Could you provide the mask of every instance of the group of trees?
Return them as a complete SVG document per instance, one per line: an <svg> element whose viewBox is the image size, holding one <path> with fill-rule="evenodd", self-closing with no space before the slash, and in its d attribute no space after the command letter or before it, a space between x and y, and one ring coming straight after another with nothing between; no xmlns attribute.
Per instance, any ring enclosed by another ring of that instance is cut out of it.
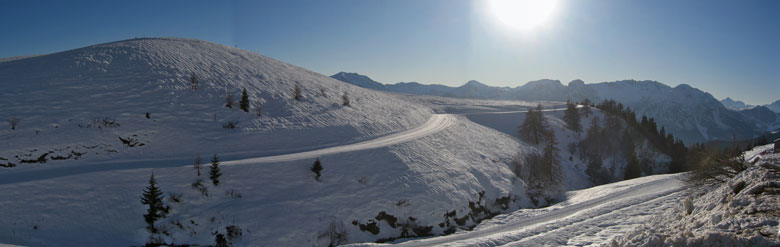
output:
<svg viewBox="0 0 780 247"><path fill-rule="evenodd" d="M539 103L536 108L528 110L525 119L519 128L519 136L524 140L537 145L542 144L544 150L540 153L530 153L525 155L525 157L515 157L515 171L516 175L526 182L533 197L548 194L544 191L554 191L559 188L562 181L562 175L558 153L557 143L554 131L549 126L542 112L542 107Z"/></svg>
<svg viewBox="0 0 780 247"><path fill-rule="evenodd" d="M164 200L165 197L156 180L154 174L151 174L148 185L144 190L141 196L141 203L147 206L146 212L143 216L145 221L147 224L147 229L152 235L148 244L149 245L158 245L163 244L161 239L155 236L161 232L156 225L159 220L166 217L170 211L170 206L165 205ZM209 178L216 187L220 184L220 178L222 174L219 167L219 157L215 154L212 159L209 171ZM194 166L198 177L201 176L201 159L199 155L195 159ZM174 199L177 197L172 197L174 201L178 202L181 199ZM198 185L201 180L198 180Z"/></svg>
<svg viewBox="0 0 780 247"><path fill-rule="evenodd" d="M654 119L643 115L641 121L637 121L635 112L628 107L624 107L623 104L610 99L605 101L595 106L602 111L614 115L621 118L641 135L656 149L672 158L669 168L671 173L687 171L686 164L687 149L682 140L676 139L672 133L667 133L663 125L659 131L657 124Z"/></svg>

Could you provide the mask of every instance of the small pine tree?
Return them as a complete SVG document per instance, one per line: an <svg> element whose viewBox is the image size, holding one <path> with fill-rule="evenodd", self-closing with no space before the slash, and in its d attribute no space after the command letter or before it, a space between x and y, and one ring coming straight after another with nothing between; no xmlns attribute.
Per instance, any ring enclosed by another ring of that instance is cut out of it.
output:
<svg viewBox="0 0 780 247"><path fill-rule="evenodd" d="M242 91L242 95L239 104L240 104L240 108L246 112L248 112L249 108L249 101L248 94L245 88Z"/></svg>
<svg viewBox="0 0 780 247"><path fill-rule="evenodd" d="M294 99L298 101L300 101L302 98L302 91L299 85L296 84L294 87L293 94Z"/></svg>
<svg viewBox="0 0 780 247"><path fill-rule="evenodd" d="M321 175L321 171L323 170L323 167L319 159L316 159L316 160L310 170L316 174L315 180L316 179L318 182Z"/></svg>
<svg viewBox="0 0 780 247"><path fill-rule="evenodd" d="M232 93L228 93L226 97L226 107L231 108L232 108L234 99L233 100L233 95Z"/></svg>
<svg viewBox="0 0 780 247"><path fill-rule="evenodd" d="M146 187L142 195L141 199L141 203L148 206L147 213L143 215L145 220L148 225L147 228L151 233L157 233L157 230L155 226L155 222L161 218L163 218L166 210L163 204L164 197L162 192L157 186L156 181L153 174L152 174L149 181L149 186Z"/></svg>
<svg viewBox="0 0 780 247"><path fill-rule="evenodd" d="M345 106L350 106L350 100L348 95L347 92L344 92L343 96L342 94L342 105Z"/></svg>
<svg viewBox="0 0 780 247"><path fill-rule="evenodd" d="M220 182L218 178L222 175L219 166L219 160L217 155L215 154L212 159L209 173L209 177L214 185L218 186Z"/></svg>
<svg viewBox="0 0 780 247"><path fill-rule="evenodd" d="M201 176L201 159L200 155L197 155L194 163L194 167L196 171L197 175L197 176Z"/></svg>

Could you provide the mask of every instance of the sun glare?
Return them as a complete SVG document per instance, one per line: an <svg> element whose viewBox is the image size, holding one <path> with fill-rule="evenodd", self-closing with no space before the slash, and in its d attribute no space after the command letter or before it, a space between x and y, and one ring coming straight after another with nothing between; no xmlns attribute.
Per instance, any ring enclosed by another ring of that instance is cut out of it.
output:
<svg viewBox="0 0 780 247"><path fill-rule="evenodd" d="M544 26L554 14L559 5L558 0L490 0L490 9L495 17L502 23L510 28L524 31L536 29Z"/></svg>

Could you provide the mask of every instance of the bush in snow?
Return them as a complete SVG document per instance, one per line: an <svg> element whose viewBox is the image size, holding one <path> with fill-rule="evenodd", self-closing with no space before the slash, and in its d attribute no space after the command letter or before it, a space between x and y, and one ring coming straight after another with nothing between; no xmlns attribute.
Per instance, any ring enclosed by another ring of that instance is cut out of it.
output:
<svg viewBox="0 0 780 247"><path fill-rule="evenodd" d="M316 160L312 166L310 170L316 174L315 180L316 179L318 182L321 175L321 170L322 172L323 168L319 159L316 159Z"/></svg>
<svg viewBox="0 0 780 247"><path fill-rule="evenodd" d="M10 118L6 121L8 121L10 125L12 130L15 130L16 127L21 120L17 118Z"/></svg>
<svg viewBox="0 0 780 247"><path fill-rule="evenodd" d="M745 161L745 157L735 149L723 151L710 149L710 150L705 149L701 146L693 146L691 152L691 159L694 160L693 169L687 177L687 182L694 185L722 183L735 176L749 167L749 164Z"/></svg>
<svg viewBox="0 0 780 247"><path fill-rule="evenodd" d="M342 94L342 105L345 106L350 106L350 100L348 95L347 92L344 92L343 96Z"/></svg>
<svg viewBox="0 0 780 247"><path fill-rule="evenodd" d="M208 197L208 191L207 187L203 184L203 180L201 179L197 179L196 181L192 183L191 187L196 190L197 190L204 196Z"/></svg>
<svg viewBox="0 0 780 247"><path fill-rule="evenodd" d="M293 92L293 98L298 101L300 101L302 98L302 91L299 85L297 83L294 87Z"/></svg>
<svg viewBox="0 0 780 247"><path fill-rule="evenodd" d="M239 104L240 108L246 112L250 111L249 110L249 101L248 94L245 88L242 91L242 95Z"/></svg>
<svg viewBox="0 0 780 247"><path fill-rule="evenodd" d="M215 154L212 159L209 173L209 177L212 182L215 186L218 186L220 182L218 178L222 175L219 166L219 160L217 155Z"/></svg>
<svg viewBox="0 0 780 247"><path fill-rule="evenodd" d="M232 93L228 93L225 100L226 100L226 107L231 108L232 108L234 99L233 100L233 95Z"/></svg>
<svg viewBox="0 0 780 247"><path fill-rule="evenodd" d="M225 123L224 122L222 127L225 129L235 129L237 126L238 122L236 121L229 121Z"/></svg>

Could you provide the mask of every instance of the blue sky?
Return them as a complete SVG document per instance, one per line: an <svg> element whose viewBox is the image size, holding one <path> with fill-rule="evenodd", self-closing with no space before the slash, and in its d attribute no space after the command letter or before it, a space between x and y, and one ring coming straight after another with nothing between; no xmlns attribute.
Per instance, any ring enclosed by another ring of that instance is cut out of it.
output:
<svg viewBox="0 0 780 247"><path fill-rule="evenodd" d="M363 73L383 83L414 81L457 86L473 79L496 86L517 86L531 80L546 78L560 80L564 83L579 78L589 83L627 79L654 80L673 86L685 83L711 93L719 99L727 96L753 104L765 104L780 99L780 1L768 0L743 1L719 0L708 1L682 0L637 1L605 0L584 1L560 0L555 12L544 25L529 31L512 29L497 20L485 1L424 0L238 1L12 1L0 0L0 57L50 53L101 43L137 37L184 37L202 39L253 51L327 75L342 71Z"/></svg>

